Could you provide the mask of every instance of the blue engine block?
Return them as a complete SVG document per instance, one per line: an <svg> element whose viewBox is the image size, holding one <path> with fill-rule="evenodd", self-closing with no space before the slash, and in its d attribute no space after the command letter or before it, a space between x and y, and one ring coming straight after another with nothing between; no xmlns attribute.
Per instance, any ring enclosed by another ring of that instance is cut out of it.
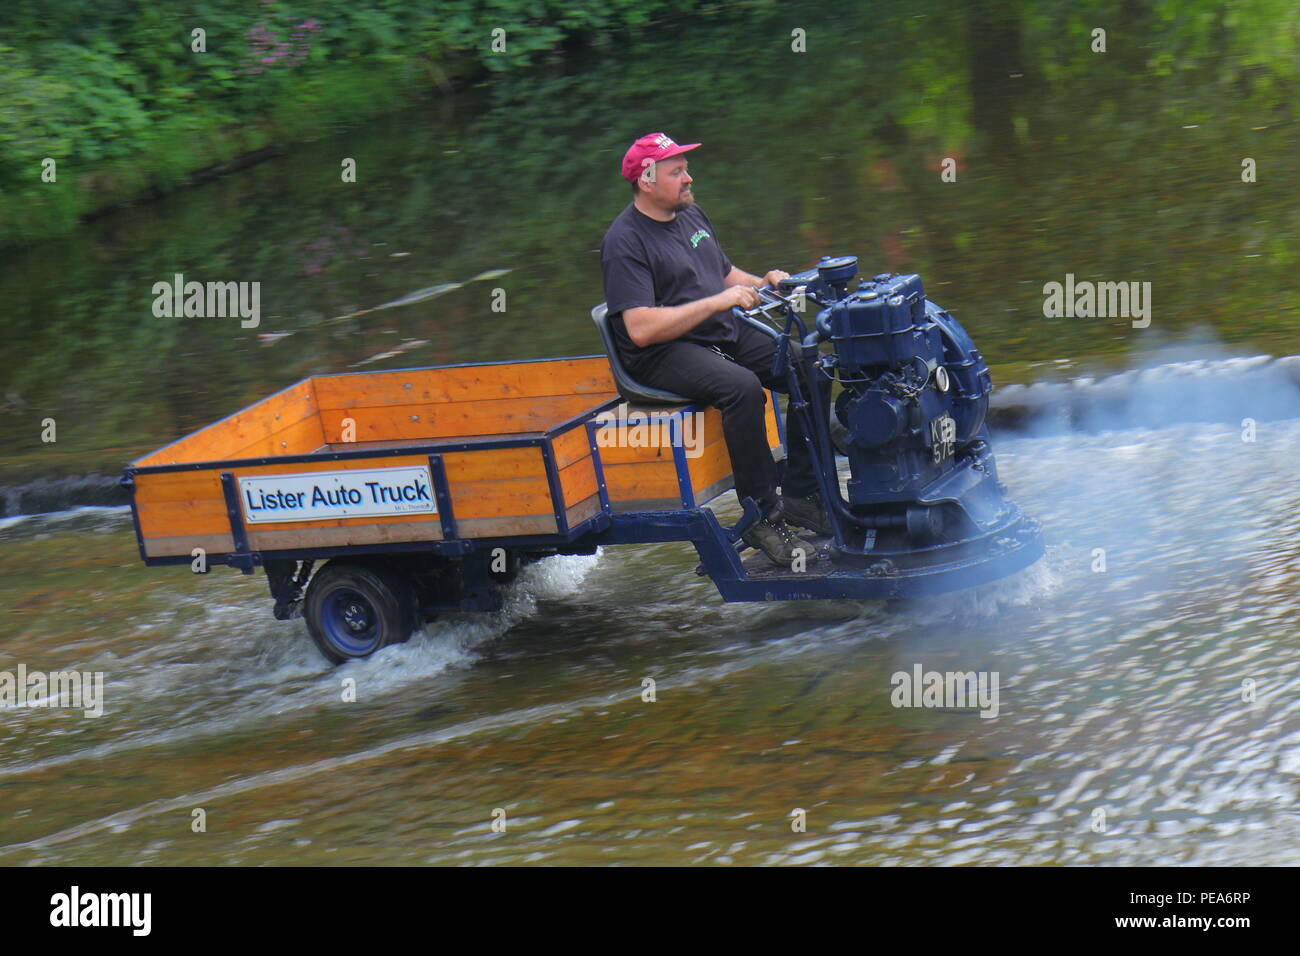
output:
<svg viewBox="0 0 1300 956"><path fill-rule="evenodd" d="M957 320L927 299L919 275L896 275L878 275L823 310L817 320L818 332L835 347L834 366L844 387L836 404L836 415L851 435L848 452L853 474L848 487L851 504L909 500L958 465L959 453L981 438L992 384L988 369L975 345Z"/></svg>
<svg viewBox="0 0 1300 956"><path fill-rule="evenodd" d="M873 529L901 547L942 540L955 541L981 535L1004 518L1009 507L998 481L985 423L992 385L989 369L968 333L952 315L927 299L920 275L881 274L848 289L858 271L855 257L824 258L816 268L782 281L782 290L802 293L822 307L804 349L810 372L829 376L841 385L833 413L845 430L838 443L851 465L841 519L860 529ZM834 353L813 357L817 344L830 344Z"/></svg>

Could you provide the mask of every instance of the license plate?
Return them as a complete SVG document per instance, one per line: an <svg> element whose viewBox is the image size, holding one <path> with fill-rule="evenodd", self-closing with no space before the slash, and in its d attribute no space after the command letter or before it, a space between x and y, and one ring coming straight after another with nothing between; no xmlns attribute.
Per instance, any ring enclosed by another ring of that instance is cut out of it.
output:
<svg viewBox="0 0 1300 956"><path fill-rule="evenodd" d="M955 448L956 429L954 420L949 414L945 413L929 421L929 427L933 459L935 464L939 464L945 459L953 455Z"/></svg>

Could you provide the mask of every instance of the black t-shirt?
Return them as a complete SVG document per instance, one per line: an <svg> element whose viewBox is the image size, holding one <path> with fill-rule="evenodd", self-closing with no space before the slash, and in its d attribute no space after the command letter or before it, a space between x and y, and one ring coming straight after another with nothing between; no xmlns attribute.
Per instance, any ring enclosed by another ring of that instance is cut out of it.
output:
<svg viewBox="0 0 1300 956"><path fill-rule="evenodd" d="M622 313L630 308L675 306L717 294L724 289L724 279L733 267L717 240L707 215L694 204L667 222L656 221L638 210L631 202L610 225L600 248L606 301L612 329L623 363L633 364L661 346L636 347L627 335ZM734 344L737 340L736 320L728 309L710 316L677 339L708 345Z"/></svg>

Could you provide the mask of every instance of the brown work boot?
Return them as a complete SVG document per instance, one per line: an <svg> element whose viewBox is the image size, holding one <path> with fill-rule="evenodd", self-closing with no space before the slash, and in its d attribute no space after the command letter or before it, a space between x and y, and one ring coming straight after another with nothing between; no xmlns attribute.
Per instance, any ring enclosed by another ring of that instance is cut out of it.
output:
<svg viewBox="0 0 1300 956"><path fill-rule="evenodd" d="M742 535L742 539L751 546L763 552L774 565L781 567L790 567L795 559L797 550L803 550L803 544L784 520L779 509L774 509L769 515L758 522Z"/></svg>
<svg viewBox="0 0 1300 956"><path fill-rule="evenodd" d="M793 527L807 529L820 536L831 537L834 532L820 494L815 494L805 498L782 497L782 512L786 522Z"/></svg>

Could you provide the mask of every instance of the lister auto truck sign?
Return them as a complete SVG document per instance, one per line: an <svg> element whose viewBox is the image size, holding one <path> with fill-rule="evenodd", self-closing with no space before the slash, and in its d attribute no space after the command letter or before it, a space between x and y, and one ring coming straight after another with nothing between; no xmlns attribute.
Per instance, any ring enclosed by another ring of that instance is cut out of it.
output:
<svg viewBox="0 0 1300 956"><path fill-rule="evenodd" d="M374 469L246 477L237 479L245 519L249 524L318 520L323 519L437 513L428 466L408 466Z"/></svg>

